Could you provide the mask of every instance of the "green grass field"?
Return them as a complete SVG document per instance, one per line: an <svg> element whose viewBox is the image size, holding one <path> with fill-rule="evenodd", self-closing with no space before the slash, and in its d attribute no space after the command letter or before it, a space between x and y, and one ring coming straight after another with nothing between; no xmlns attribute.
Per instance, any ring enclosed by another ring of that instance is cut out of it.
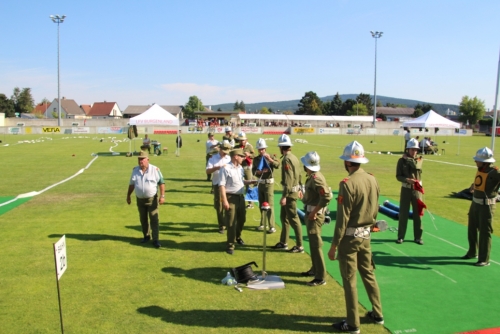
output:
<svg viewBox="0 0 500 334"><path fill-rule="evenodd" d="M167 135L151 136L168 146L170 153L150 158L151 163L161 168L166 180L166 203L160 210L161 250L139 243L142 236L135 201L130 206L126 204L126 193L131 170L138 163L136 158L102 155L89 166L94 153L108 153L113 144L108 136L3 136L0 151L2 181L0 185L0 197L5 198L44 189L73 175L87 166L83 173L0 215L0 333L55 333L60 329L52 244L66 234L69 267L60 282L64 324L67 333L136 333L140 332L179 333L205 332L210 333L310 333L331 332L329 324L346 316L342 287L332 278L328 278L326 286L312 288L305 285L306 279L299 275L310 267L310 255L267 252L267 272L280 275L287 285L284 290L238 292L219 283L230 268L252 261L262 264L262 234L256 231L260 215L257 209L247 211L247 221L243 235L246 245L238 248L233 256L225 254L225 236L218 234L209 183L204 181L205 135L185 135L180 158L173 154L175 137ZM475 167L472 158L479 147L490 146L491 137L461 137L458 155L458 138L444 137L434 138L447 153L439 156L425 156L423 182L426 191L425 202L432 213L466 226L469 201L449 198L450 193L468 187L474 179ZM312 150L320 153L322 171L333 190L346 174L339 156L347 143L355 138L365 146L367 153L370 163L364 167L378 178L383 196L398 201L400 185L395 178L396 163L403 146L401 137L301 136L309 143L294 145L293 152L299 157ZM387 333L384 327L373 325L362 319L362 333ZM269 152L279 154L276 144L278 136L262 136L275 139L268 142ZM128 152L129 142L120 142L114 148L114 152ZM268 245L276 243L280 237L277 233L267 237ZM494 224L495 235L500 236L498 215ZM248 135L252 144L259 138L255 135ZM426 224L427 231L434 228Z"/></svg>

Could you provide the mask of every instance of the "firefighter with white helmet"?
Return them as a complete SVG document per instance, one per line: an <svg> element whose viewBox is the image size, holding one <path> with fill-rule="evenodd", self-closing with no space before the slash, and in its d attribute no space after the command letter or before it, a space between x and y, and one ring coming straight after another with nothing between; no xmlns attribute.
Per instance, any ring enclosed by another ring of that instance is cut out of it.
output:
<svg viewBox="0 0 500 334"><path fill-rule="evenodd" d="M278 140L278 144L282 157L281 163L282 173L282 177L281 184L283 188L282 195L280 202L281 209L280 214L280 218L282 225L282 231L280 237L280 241L272 248L280 250L286 250L292 253L304 253L302 234L302 229L300 220L297 211L297 199L302 196L299 183L301 175L301 168L300 163L296 156L291 151L292 144L290 137L283 133ZM288 250L288 242L290 227L294 229L297 244Z"/></svg>
<svg viewBox="0 0 500 334"><path fill-rule="evenodd" d="M324 260L322 247L323 243L322 238L322 225L324 224L327 206L332 198L332 194L324 176L320 171L320 157L316 151L308 152L303 158L301 158L307 177L305 184L305 191L301 200L305 205L305 209L306 213L304 218L307 230L309 241L312 266L308 271L302 273L303 276L314 276L313 280L307 283L310 286L318 286L326 284L326 268Z"/></svg>
<svg viewBox="0 0 500 334"><path fill-rule="evenodd" d="M373 309L367 313L367 317L377 324L384 324L379 288L375 275L370 243L370 227L375 224L378 211L378 202L380 190L375 177L362 169L360 165L369 162L364 155L364 148L356 140L346 146L340 159L344 160L344 166L349 175L340 182L337 200L337 208L336 223L331 247L328 253L329 260L339 260L339 267L343 282L346 303L347 319L332 325L339 331L354 333L359 333L360 319L359 321L356 281L356 270L359 272Z"/></svg>
<svg viewBox="0 0 500 334"><path fill-rule="evenodd" d="M238 143L234 148L241 148L245 155L245 157L241 165L244 171L244 179L248 181L248 180L252 180L252 166L255 153L253 146L249 143L245 132L241 131L238 135L236 139L237 139ZM253 208L252 202L248 202L247 208ZM248 191L249 185L246 186L246 191Z"/></svg>
<svg viewBox="0 0 500 334"><path fill-rule="evenodd" d="M256 147L259 153L253 160L252 174L258 178L258 186L259 208L262 208L264 202L269 203L270 208L267 210L261 210L261 215L265 215L264 220L265 218L269 229L266 233L272 233L276 232L274 214L274 170L280 167L280 162L276 157L276 155L270 155L267 151L267 145L264 139L260 138L256 143ZM257 230L264 230L264 226L260 225ZM261 224L264 222L261 219Z"/></svg>
<svg viewBox="0 0 500 334"><path fill-rule="evenodd" d="M229 126L228 125L225 129L225 135L223 135L222 139L224 140L222 141L227 140L233 148L235 145L235 140L237 136L232 133L232 128Z"/></svg>
<svg viewBox="0 0 500 334"><path fill-rule="evenodd" d="M419 212L418 205L418 200L422 200L421 192L415 190L415 183L421 184L421 178L423 158L417 156L420 149L418 140L413 138L408 141L406 148L407 152L398 161L396 171L396 179L401 182L400 201L400 205L397 244L402 244L405 238L409 217L410 203L414 213L413 216L413 228L414 242L423 246L422 234L423 236L423 230L420 215L416 213Z"/></svg>
<svg viewBox="0 0 500 334"><path fill-rule="evenodd" d="M473 196L468 215L468 239L469 247L468 251L461 259L473 259L477 258L477 261L474 265L479 267L488 266L489 262L491 247L492 221L493 223L496 199L500 185L500 173L497 166L491 166L495 161L492 150L487 147L478 150L473 158L475 161L477 168L476 176L473 185Z"/></svg>

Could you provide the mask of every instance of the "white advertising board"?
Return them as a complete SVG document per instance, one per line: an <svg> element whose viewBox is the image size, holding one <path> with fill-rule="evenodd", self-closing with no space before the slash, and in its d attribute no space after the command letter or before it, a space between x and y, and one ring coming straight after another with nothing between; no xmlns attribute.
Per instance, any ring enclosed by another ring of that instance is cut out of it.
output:
<svg viewBox="0 0 500 334"><path fill-rule="evenodd" d="M60 280L67 267L66 243L65 236L66 235L63 235L61 239L57 242L53 244L54 246L54 256L55 260L56 268L57 279Z"/></svg>
<svg viewBox="0 0 500 334"><path fill-rule="evenodd" d="M319 128L318 131L319 134L340 134L340 128Z"/></svg>

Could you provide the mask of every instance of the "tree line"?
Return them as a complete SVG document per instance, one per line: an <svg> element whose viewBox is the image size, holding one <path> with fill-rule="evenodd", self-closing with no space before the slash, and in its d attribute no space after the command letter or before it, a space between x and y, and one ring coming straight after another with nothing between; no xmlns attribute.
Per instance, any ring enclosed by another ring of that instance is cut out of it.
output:
<svg viewBox="0 0 500 334"><path fill-rule="evenodd" d="M6 117L14 117L19 115L22 113L31 113L34 108L35 104L31 92L31 88L22 88L16 87L13 89L13 93L9 99L4 93L0 93L0 113L5 113Z"/></svg>

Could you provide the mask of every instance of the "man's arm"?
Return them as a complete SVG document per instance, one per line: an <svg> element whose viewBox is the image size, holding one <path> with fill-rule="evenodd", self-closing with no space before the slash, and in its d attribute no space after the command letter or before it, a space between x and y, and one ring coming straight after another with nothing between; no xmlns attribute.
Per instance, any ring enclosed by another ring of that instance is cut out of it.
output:
<svg viewBox="0 0 500 334"><path fill-rule="evenodd" d="M165 184L163 183L159 185L160 191L160 196L159 203L162 204L164 203L165 199Z"/></svg>
<svg viewBox="0 0 500 334"><path fill-rule="evenodd" d="M127 196L126 200L128 204L131 204L131 195L135 188L136 187L132 184L130 185L129 185L128 189Z"/></svg>

